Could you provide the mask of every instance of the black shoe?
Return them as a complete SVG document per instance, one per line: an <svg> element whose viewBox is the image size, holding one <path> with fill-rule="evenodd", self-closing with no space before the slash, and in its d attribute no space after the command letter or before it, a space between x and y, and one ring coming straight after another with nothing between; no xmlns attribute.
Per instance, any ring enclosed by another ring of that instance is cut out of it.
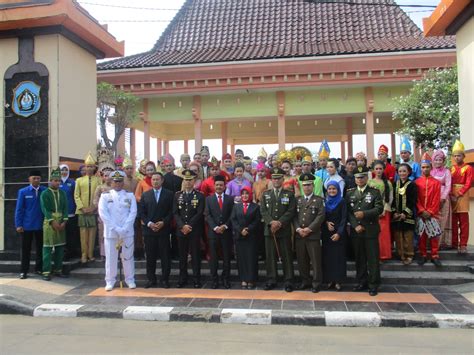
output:
<svg viewBox="0 0 474 355"><path fill-rule="evenodd" d="M178 282L177 287L178 288L184 288L186 286L186 282Z"/></svg>
<svg viewBox="0 0 474 355"><path fill-rule="evenodd" d="M302 283L296 286L297 291L298 290L305 290L310 288L312 286L304 283Z"/></svg>
<svg viewBox="0 0 474 355"><path fill-rule="evenodd" d="M20 273L20 274L19 278L22 279L27 279L28 275L27 277L27 273Z"/></svg>
<svg viewBox="0 0 474 355"><path fill-rule="evenodd" d="M418 264L418 265L422 266L423 265L427 262L427 258L425 257L420 257L417 262Z"/></svg>
<svg viewBox="0 0 474 355"><path fill-rule="evenodd" d="M55 271L54 276L62 278L68 278L69 276L69 275L63 272L56 272Z"/></svg>
<svg viewBox="0 0 474 355"><path fill-rule="evenodd" d="M145 284L144 288L146 289L150 288L155 287L157 286L157 282L155 281L149 281Z"/></svg>
<svg viewBox="0 0 474 355"><path fill-rule="evenodd" d="M274 289L276 285L272 283L267 283L266 285L265 283L264 290L267 291Z"/></svg>
<svg viewBox="0 0 474 355"><path fill-rule="evenodd" d="M48 275L44 275L43 274L42 279L46 281L50 281L51 279L51 278L50 274L46 274Z"/></svg>
<svg viewBox="0 0 474 355"><path fill-rule="evenodd" d="M329 284L328 282L327 289L328 290L329 290L333 288L334 286L335 288L335 283L334 282L330 282Z"/></svg>
<svg viewBox="0 0 474 355"><path fill-rule="evenodd" d="M286 286L285 284L285 291L288 292L292 292L294 288L293 287L291 284L287 284Z"/></svg>
<svg viewBox="0 0 474 355"><path fill-rule="evenodd" d="M195 289L202 288L202 284L198 281L195 281L194 283L194 287Z"/></svg>
<svg viewBox="0 0 474 355"><path fill-rule="evenodd" d="M437 267L442 267L442 265L441 261L437 258L436 259L432 259L431 262Z"/></svg>
<svg viewBox="0 0 474 355"><path fill-rule="evenodd" d="M224 281L223 285L225 289L230 289L231 287L231 285L229 281Z"/></svg>
<svg viewBox="0 0 474 355"><path fill-rule="evenodd" d="M314 283L311 288L311 292L314 293L318 293L320 291L321 287L322 286L318 284L314 285Z"/></svg>
<svg viewBox="0 0 474 355"><path fill-rule="evenodd" d="M171 288L170 287L169 281L161 281L160 284L161 287L167 289Z"/></svg>
<svg viewBox="0 0 474 355"><path fill-rule="evenodd" d="M353 288L353 291L359 292L357 291L363 291L367 290L368 286L367 288L367 285L360 284L358 285L357 286Z"/></svg>
<svg viewBox="0 0 474 355"><path fill-rule="evenodd" d="M378 292L377 288L371 288L373 289L369 289L369 295L371 296L375 296L379 293Z"/></svg>
<svg viewBox="0 0 474 355"><path fill-rule="evenodd" d="M248 283L246 287L249 291L250 290L255 289L256 285L253 283Z"/></svg>
<svg viewBox="0 0 474 355"><path fill-rule="evenodd" d="M216 281L212 283L211 288L214 289L218 289L219 285L217 281Z"/></svg>

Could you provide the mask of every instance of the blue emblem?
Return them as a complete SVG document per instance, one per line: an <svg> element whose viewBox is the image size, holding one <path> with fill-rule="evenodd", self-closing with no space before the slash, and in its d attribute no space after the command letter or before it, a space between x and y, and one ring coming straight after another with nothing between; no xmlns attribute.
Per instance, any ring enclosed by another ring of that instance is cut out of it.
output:
<svg viewBox="0 0 474 355"><path fill-rule="evenodd" d="M41 104L40 93L41 87L33 82L31 81L25 81L20 83L13 91L13 100L12 107L14 112L19 116L28 117L36 113L40 110Z"/></svg>

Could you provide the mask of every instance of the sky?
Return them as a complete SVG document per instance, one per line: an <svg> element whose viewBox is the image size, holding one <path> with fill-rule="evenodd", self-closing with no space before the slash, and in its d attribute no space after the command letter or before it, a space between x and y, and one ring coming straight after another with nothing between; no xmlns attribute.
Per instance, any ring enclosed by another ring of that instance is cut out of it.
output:
<svg viewBox="0 0 474 355"><path fill-rule="evenodd" d="M125 54L129 55L149 51L186 0L136 0L132 1L126 0L79 0L78 2L93 16L101 23L108 25L108 31L120 41L125 40ZM422 18L430 15L433 9L429 8L403 8L417 25L422 29ZM436 6L440 0L397 0L398 5L425 5ZM203 144L210 146L211 154L217 157L222 157L220 140L204 140ZM354 152L366 151L365 135L355 135L354 140ZM171 141L170 150L179 161L179 155L184 152L184 146L182 141ZM137 144L137 158L141 159L143 155L143 136L142 132L137 132L136 140ZM261 146L235 146L243 149L246 155L255 157ZM389 135L375 135L375 148L390 141ZM341 157L340 143L330 143L331 156ZM312 151L319 150L320 141L304 144ZM264 145L267 152L277 150L277 145ZM194 154L194 141L189 141L189 153ZM157 161L156 152L152 148L150 159ZM152 140L150 147L156 147L156 141ZM398 148L399 140L397 136L396 144ZM286 146L291 149L291 144Z"/></svg>

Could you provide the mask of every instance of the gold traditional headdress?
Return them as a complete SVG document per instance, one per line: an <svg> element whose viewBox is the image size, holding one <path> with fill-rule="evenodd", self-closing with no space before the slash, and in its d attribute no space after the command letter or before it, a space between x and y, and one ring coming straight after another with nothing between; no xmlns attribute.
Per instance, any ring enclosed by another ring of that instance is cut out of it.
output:
<svg viewBox="0 0 474 355"><path fill-rule="evenodd" d="M452 149L452 153L454 154L456 153L460 153L464 154L465 153L465 149L464 145L461 141L457 140L456 140Z"/></svg>
<svg viewBox="0 0 474 355"><path fill-rule="evenodd" d="M89 152L84 161L85 165L96 165L96 161L92 155L90 151Z"/></svg>

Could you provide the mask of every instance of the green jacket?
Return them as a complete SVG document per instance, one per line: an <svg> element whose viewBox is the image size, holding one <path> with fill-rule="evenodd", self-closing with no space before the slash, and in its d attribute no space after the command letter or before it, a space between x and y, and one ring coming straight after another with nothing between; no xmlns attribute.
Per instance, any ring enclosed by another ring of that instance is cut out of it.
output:
<svg viewBox="0 0 474 355"><path fill-rule="evenodd" d="M296 210L296 201L293 192L281 189L278 198L275 197L274 190L270 189L263 193L260 202L260 209L263 220L264 220L265 228L264 232L265 236L271 236L270 223L274 220L281 222L282 226L277 232L275 236L278 237L291 237L291 226Z"/></svg>
<svg viewBox="0 0 474 355"><path fill-rule="evenodd" d="M319 196L313 194L310 200L307 203L304 196L305 195L298 197L297 202L296 213L294 219L294 225L295 231L299 228L305 228L307 227L312 230L312 233L305 238L312 240L319 240L321 236L321 226L325 219L325 211L324 200ZM297 233L295 233L296 238L301 238L301 236Z"/></svg>
<svg viewBox="0 0 474 355"><path fill-rule="evenodd" d="M379 191L367 185L362 195L357 188L349 189L346 194L346 200L348 211L348 219L351 226L351 231L353 235L357 232L353 231L358 225L362 225L365 229L365 231L357 235L362 237L371 238L377 238L380 231L379 221L379 217L383 212L383 201ZM358 211L364 212L364 217L359 221L353 214Z"/></svg>

